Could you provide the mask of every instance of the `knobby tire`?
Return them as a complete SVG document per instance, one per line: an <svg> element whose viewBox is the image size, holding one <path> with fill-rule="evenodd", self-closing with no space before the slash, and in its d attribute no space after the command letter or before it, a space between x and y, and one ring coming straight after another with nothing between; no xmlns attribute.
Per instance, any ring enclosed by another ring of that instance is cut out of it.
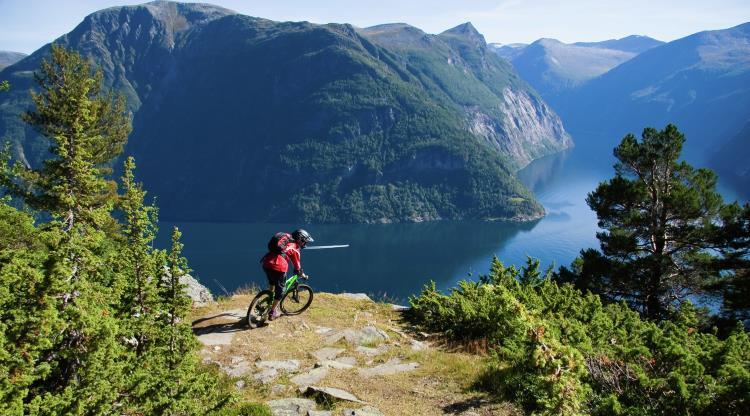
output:
<svg viewBox="0 0 750 416"><path fill-rule="evenodd" d="M313 290L308 285L300 284L295 288L286 293L282 299L280 305L282 311L287 315L297 315L305 311L310 305L313 299Z"/></svg>
<svg viewBox="0 0 750 416"><path fill-rule="evenodd" d="M254 328L264 325L267 320L273 300L273 293L268 290L263 290L257 294L250 304L246 316L246 320L249 327Z"/></svg>

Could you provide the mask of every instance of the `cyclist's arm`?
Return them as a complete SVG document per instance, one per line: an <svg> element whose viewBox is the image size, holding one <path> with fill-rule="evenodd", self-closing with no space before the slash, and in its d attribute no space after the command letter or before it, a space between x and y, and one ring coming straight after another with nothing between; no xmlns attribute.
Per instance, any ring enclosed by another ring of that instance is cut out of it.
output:
<svg viewBox="0 0 750 416"><path fill-rule="evenodd" d="M288 258L292 265L294 269L294 273L298 275L298 276L302 276L304 273L302 269L301 263L300 252L299 248L295 247L290 247L286 252Z"/></svg>

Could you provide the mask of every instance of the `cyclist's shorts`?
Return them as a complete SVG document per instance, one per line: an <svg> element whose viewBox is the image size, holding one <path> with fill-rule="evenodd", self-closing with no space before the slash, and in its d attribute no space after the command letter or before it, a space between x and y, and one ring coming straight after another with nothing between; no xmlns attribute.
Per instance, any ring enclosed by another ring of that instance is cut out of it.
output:
<svg viewBox="0 0 750 416"><path fill-rule="evenodd" d="M287 273L274 270L263 268L266 274L269 283L274 289L274 300L280 300L282 297L284 286L286 274Z"/></svg>

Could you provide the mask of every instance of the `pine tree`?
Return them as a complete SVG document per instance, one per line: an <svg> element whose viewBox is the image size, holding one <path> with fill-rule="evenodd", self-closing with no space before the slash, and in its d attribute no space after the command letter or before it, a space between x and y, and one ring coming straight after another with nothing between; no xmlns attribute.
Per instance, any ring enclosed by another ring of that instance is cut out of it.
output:
<svg viewBox="0 0 750 416"><path fill-rule="evenodd" d="M109 412L117 405L123 366L123 347L118 338L119 324L112 312L112 305L118 303L119 277L108 266L115 251L106 233L111 232L114 222L110 214L115 198L113 182L105 180L106 164L121 150L130 127L123 103L101 93L101 71L92 72L90 65L77 54L53 45L50 59L45 60L37 77L42 92L32 95L37 110L25 114L24 119L50 140L52 157L38 170L17 164L11 169L4 167L0 175L0 184L31 207L49 214L53 220L40 228L38 238L46 248L32 253L33 264L26 264L23 269L5 266L2 270L8 282L26 276L26 282L10 288L9 305L21 305L13 311L25 317L13 323L12 331L6 333L7 342L24 361L22 366L12 359L2 363L21 383L16 386L21 407L12 409L27 414L97 414ZM29 256L16 254L10 261L16 264Z"/></svg>
<svg viewBox="0 0 750 416"><path fill-rule="evenodd" d="M572 281L581 289L592 290L610 300L625 300L651 318L662 319L669 306L678 303L690 294L700 293L706 284L718 274L717 235L726 218L721 218L726 206L715 189L717 178L711 170L696 169L679 159L685 138L674 125L668 125L662 132L651 128L644 129L640 142L631 134L627 135L615 149L614 153L618 161L615 166L615 177L598 185L596 190L588 195L587 203L597 214L599 227L604 231L597 233L602 251L586 250L571 271L563 267L557 278L564 281Z"/></svg>
<svg viewBox="0 0 750 416"><path fill-rule="evenodd" d="M121 152L130 131L130 123L123 96L116 97L111 93L105 94L102 89L102 70L92 70L91 64L77 53L58 45L52 45L50 59L44 59L39 73L34 73L42 92L31 94L36 110L23 114L23 119L50 140L50 152L52 156L38 169L28 168L17 163L14 177L2 177L3 183L12 193L23 198L28 205L35 209L46 211L62 222L66 231L70 230L77 220L102 227L104 221L108 220L116 189L114 182L104 178L111 170L108 164Z"/></svg>

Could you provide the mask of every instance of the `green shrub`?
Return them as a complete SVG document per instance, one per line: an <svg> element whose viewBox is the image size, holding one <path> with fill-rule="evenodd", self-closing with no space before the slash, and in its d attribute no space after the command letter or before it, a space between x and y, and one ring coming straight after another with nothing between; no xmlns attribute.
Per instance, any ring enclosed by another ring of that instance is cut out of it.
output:
<svg viewBox="0 0 750 416"><path fill-rule="evenodd" d="M539 273L539 261L530 260L524 268L505 267L495 259L490 274L479 282L463 281L447 295L436 290L434 283L426 286L420 296L411 299L410 319L426 330L439 331L454 339L470 339L485 338L492 350L493 362L478 381L479 385L516 402L532 413L548 415L601 414L643 415L650 414L707 414L740 415L750 406L750 338L740 325L726 340L699 330L698 310L687 302L671 319L658 323L642 320L640 315L623 304L604 305L598 296L578 291L568 284L560 285Z"/></svg>
<svg viewBox="0 0 750 416"><path fill-rule="evenodd" d="M212 416L272 416L272 412L268 406L264 404L244 402L246 403L240 403L232 407L227 407Z"/></svg>

